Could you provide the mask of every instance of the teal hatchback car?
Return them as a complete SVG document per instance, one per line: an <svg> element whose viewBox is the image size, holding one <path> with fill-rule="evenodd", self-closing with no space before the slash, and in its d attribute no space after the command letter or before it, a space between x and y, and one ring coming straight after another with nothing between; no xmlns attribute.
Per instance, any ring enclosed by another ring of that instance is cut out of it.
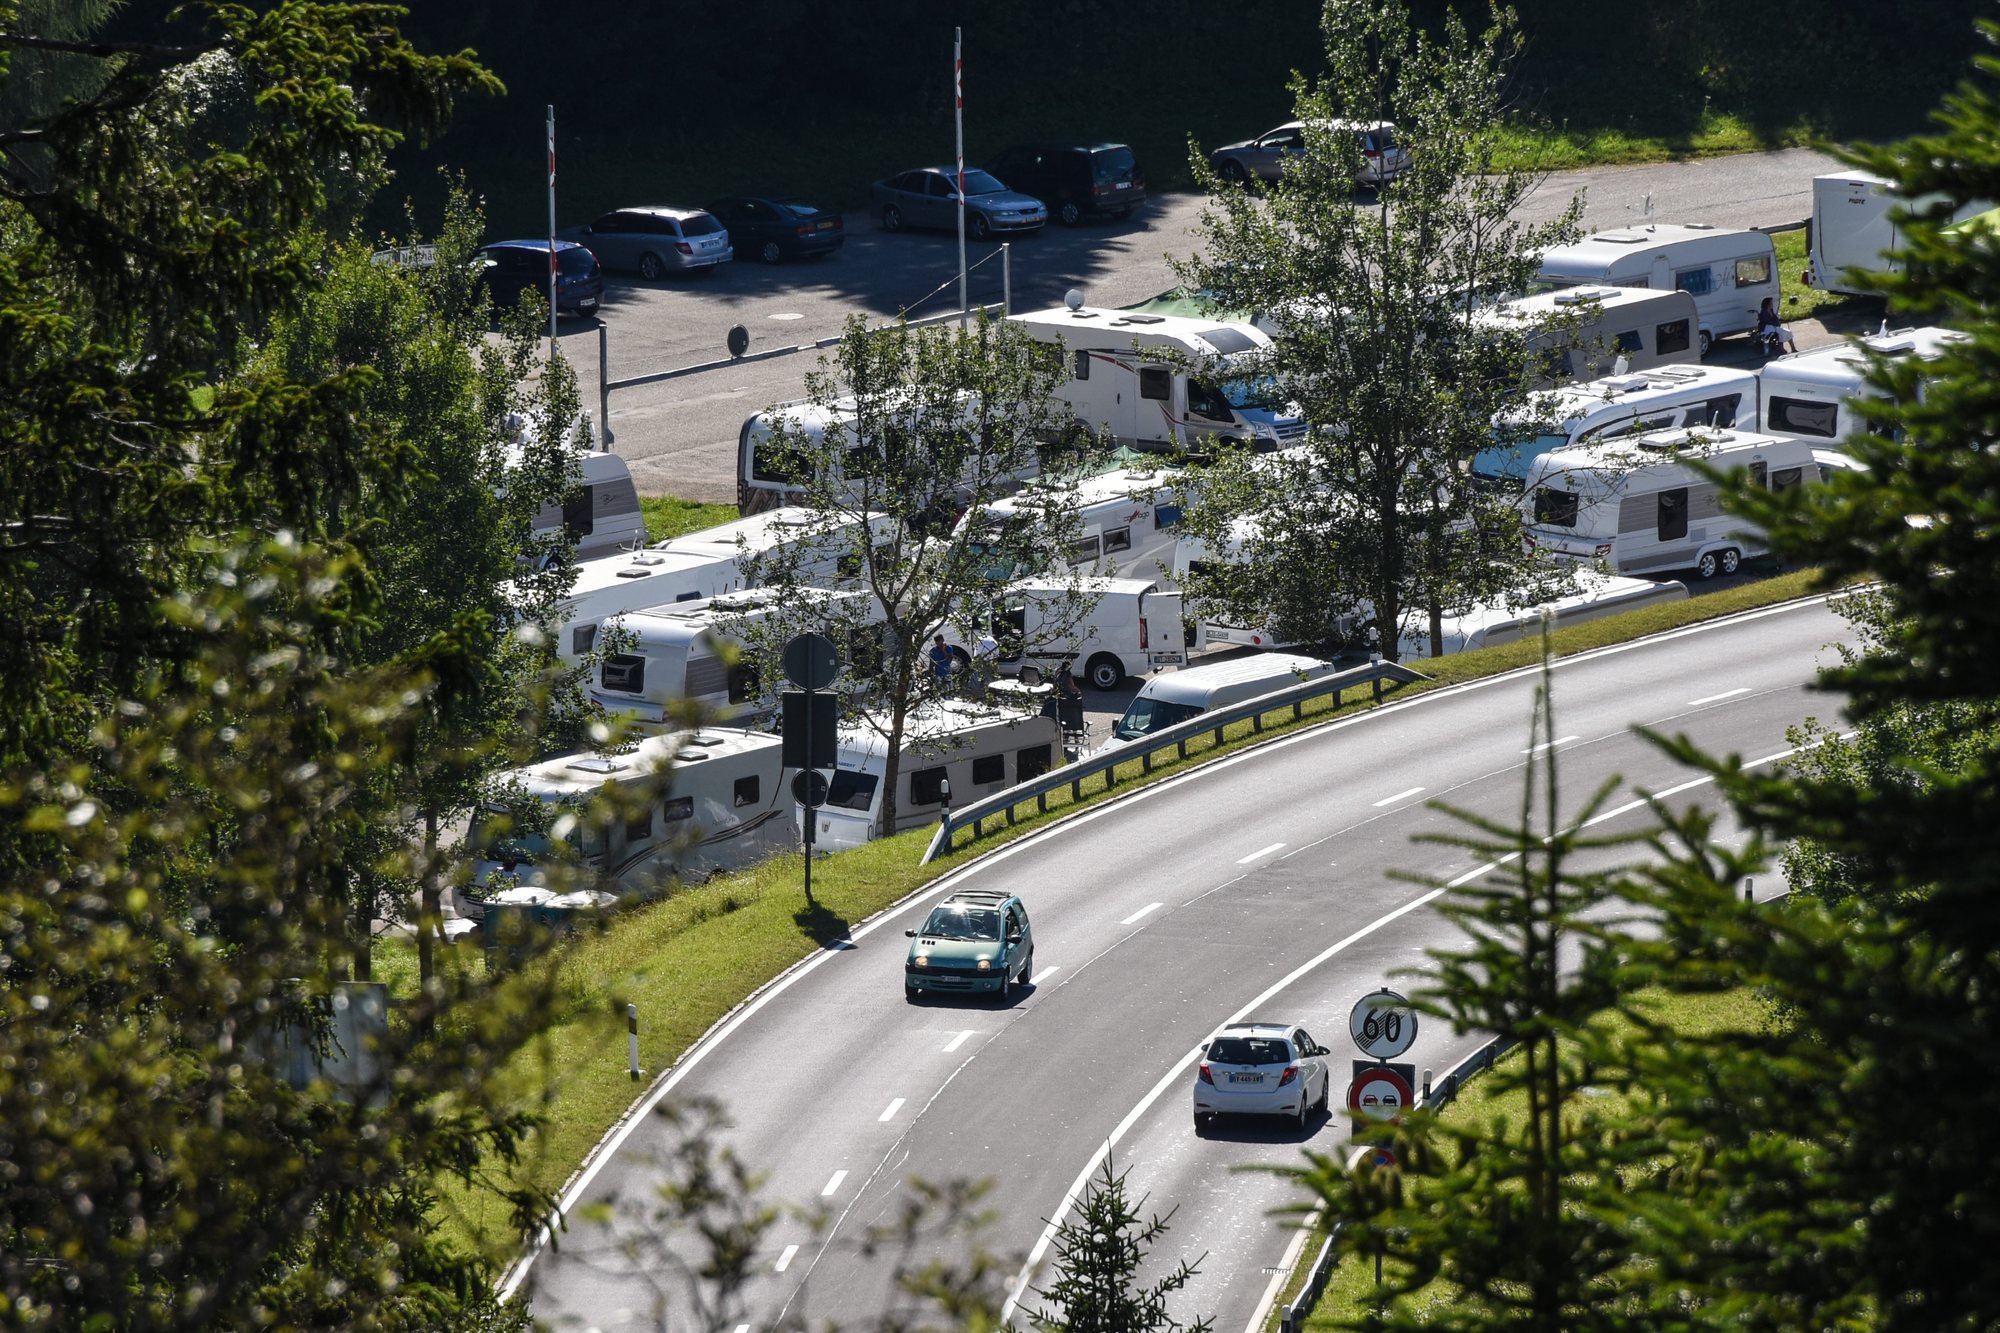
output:
<svg viewBox="0 0 2000 1333"><path fill-rule="evenodd" d="M975 890L956 893L932 909L922 928L904 932L912 939L905 967L905 998L913 1002L925 994L990 993L1006 1004L1017 985L1026 986L1033 974L1034 943L1027 910L1018 897L1000 892Z"/></svg>

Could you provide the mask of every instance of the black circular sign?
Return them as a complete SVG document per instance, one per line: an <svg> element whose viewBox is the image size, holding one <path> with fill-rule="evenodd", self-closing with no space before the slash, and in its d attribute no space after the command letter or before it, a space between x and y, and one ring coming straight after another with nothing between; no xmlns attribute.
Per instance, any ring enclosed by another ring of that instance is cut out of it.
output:
<svg viewBox="0 0 2000 1333"><path fill-rule="evenodd" d="M838 671L838 655L833 641L823 634L805 633L794 636L787 641L783 651L783 666L787 679L800 688L807 690L822 690L832 683Z"/></svg>
<svg viewBox="0 0 2000 1333"><path fill-rule="evenodd" d="M747 352L750 340L749 332L745 326L739 324L731 327L728 331L726 337L727 350L732 357L740 358Z"/></svg>
<svg viewBox="0 0 2000 1333"><path fill-rule="evenodd" d="M806 768L795 774L792 784L792 791L795 801L808 808L815 809L824 804L828 793L828 780L820 771Z"/></svg>

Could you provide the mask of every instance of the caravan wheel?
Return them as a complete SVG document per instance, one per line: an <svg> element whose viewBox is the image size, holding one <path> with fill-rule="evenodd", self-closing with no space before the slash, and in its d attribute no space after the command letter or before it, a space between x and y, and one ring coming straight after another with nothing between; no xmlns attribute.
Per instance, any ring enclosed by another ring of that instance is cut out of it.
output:
<svg viewBox="0 0 2000 1333"><path fill-rule="evenodd" d="M1698 578L1705 581L1713 578L1718 571L1718 560L1715 552L1704 552L1698 559L1695 569Z"/></svg>
<svg viewBox="0 0 2000 1333"><path fill-rule="evenodd" d="M1740 554L1735 548L1729 548L1720 553L1720 572L1725 575L1733 575L1739 570L1741 558Z"/></svg>

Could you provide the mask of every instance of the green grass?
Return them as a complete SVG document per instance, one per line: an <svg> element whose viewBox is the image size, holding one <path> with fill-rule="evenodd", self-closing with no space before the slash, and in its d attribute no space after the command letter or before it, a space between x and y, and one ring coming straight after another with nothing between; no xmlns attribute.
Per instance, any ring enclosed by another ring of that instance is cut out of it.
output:
<svg viewBox="0 0 2000 1333"><path fill-rule="evenodd" d="M1803 123L1778 132L1759 131L1738 116L1714 112L1703 114L1696 128L1684 134L1662 135L1631 126L1622 127L1606 124L1547 132L1514 126L1502 131L1497 168L1526 170L1561 170L1600 166L1656 162L1759 151L1813 143L1811 127Z"/></svg>
<svg viewBox="0 0 2000 1333"><path fill-rule="evenodd" d="M735 521L740 516L735 505L691 501L669 496L641 497L640 505L650 541L657 541Z"/></svg>
<svg viewBox="0 0 2000 1333"><path fill-rule="evenodd" d="M1774 234L1773 240L1780 272L1782 316L1787 320L1810 318L1823 320L1838 315L1881 311L1880 299L1848 295L1806 286L1802 277L1807 266L1806 231L1800 229Z"/></svg>
<svg viewBox="0 0 2000 1333"><path fill-rule="evenodd" d="M663 902L625 914L563 949L563 998L546 1034L517 1064L515 1093L525 1105L539 1104L549 1119L518 1168L518 1175L554 1192L631 1103L637 1090L627 1075L622 1014L626 1002L640 1008L642 1065L649 1071L667 1070L707 1030L762 985L862 920L948 872L968 857L1045 824L1029 802L1011 827L1003 820L978 840L962 832L949 855L926 867L916 863L933 830L921 829L820 860L814 868L815 908L808 909L802 893L802 859L792 854L681 892ZM1556 651L1564 655L1805 595L1813 589L1814 573L1798 571L1704 596L1565 629L1555 636ZM1139 759L1118 767L1111 791L1094 778L1078 798L1065 788L1049 798L1050 815L1093 804L1268 738L1370 707L1368 692L1358 691L1340 711L1323 700L1295 721L1288 710L1268 715L1260 734L1249 720L1227 727L1221 746L1207 735L1192 744L1186 761L1164 754L1148 775ZM447 1210L440 1223L456 1238L503 1264L513 1247L503 1210L481 1193L447 1187ZM1411 664L1435 679L1397 692L1393 698L1510 670L1538 660L1538 644L1526 642ZM377 953L376 976L406 995L416 980L408 943L385 943ZM476 949L453 950L448 966L480 966Z"/></svg>

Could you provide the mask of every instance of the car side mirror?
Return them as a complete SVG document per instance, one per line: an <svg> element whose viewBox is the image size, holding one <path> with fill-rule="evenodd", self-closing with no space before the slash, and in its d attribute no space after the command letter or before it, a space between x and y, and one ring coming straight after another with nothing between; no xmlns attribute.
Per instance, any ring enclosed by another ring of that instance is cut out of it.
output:
<svg viewBox="0 0 2000 1333"><path fill-rule="evenodd" d="M1022 941L1023 937L1020 932L1012 932L1007 937L1007 942L1017 944Z"/></svg>
<svg viewBox="0 0 2000 1333"><path fill-rule="evenodd" d="M906 929L904 933L906 937L915 938L917 934L916 929Z"/></svg>

